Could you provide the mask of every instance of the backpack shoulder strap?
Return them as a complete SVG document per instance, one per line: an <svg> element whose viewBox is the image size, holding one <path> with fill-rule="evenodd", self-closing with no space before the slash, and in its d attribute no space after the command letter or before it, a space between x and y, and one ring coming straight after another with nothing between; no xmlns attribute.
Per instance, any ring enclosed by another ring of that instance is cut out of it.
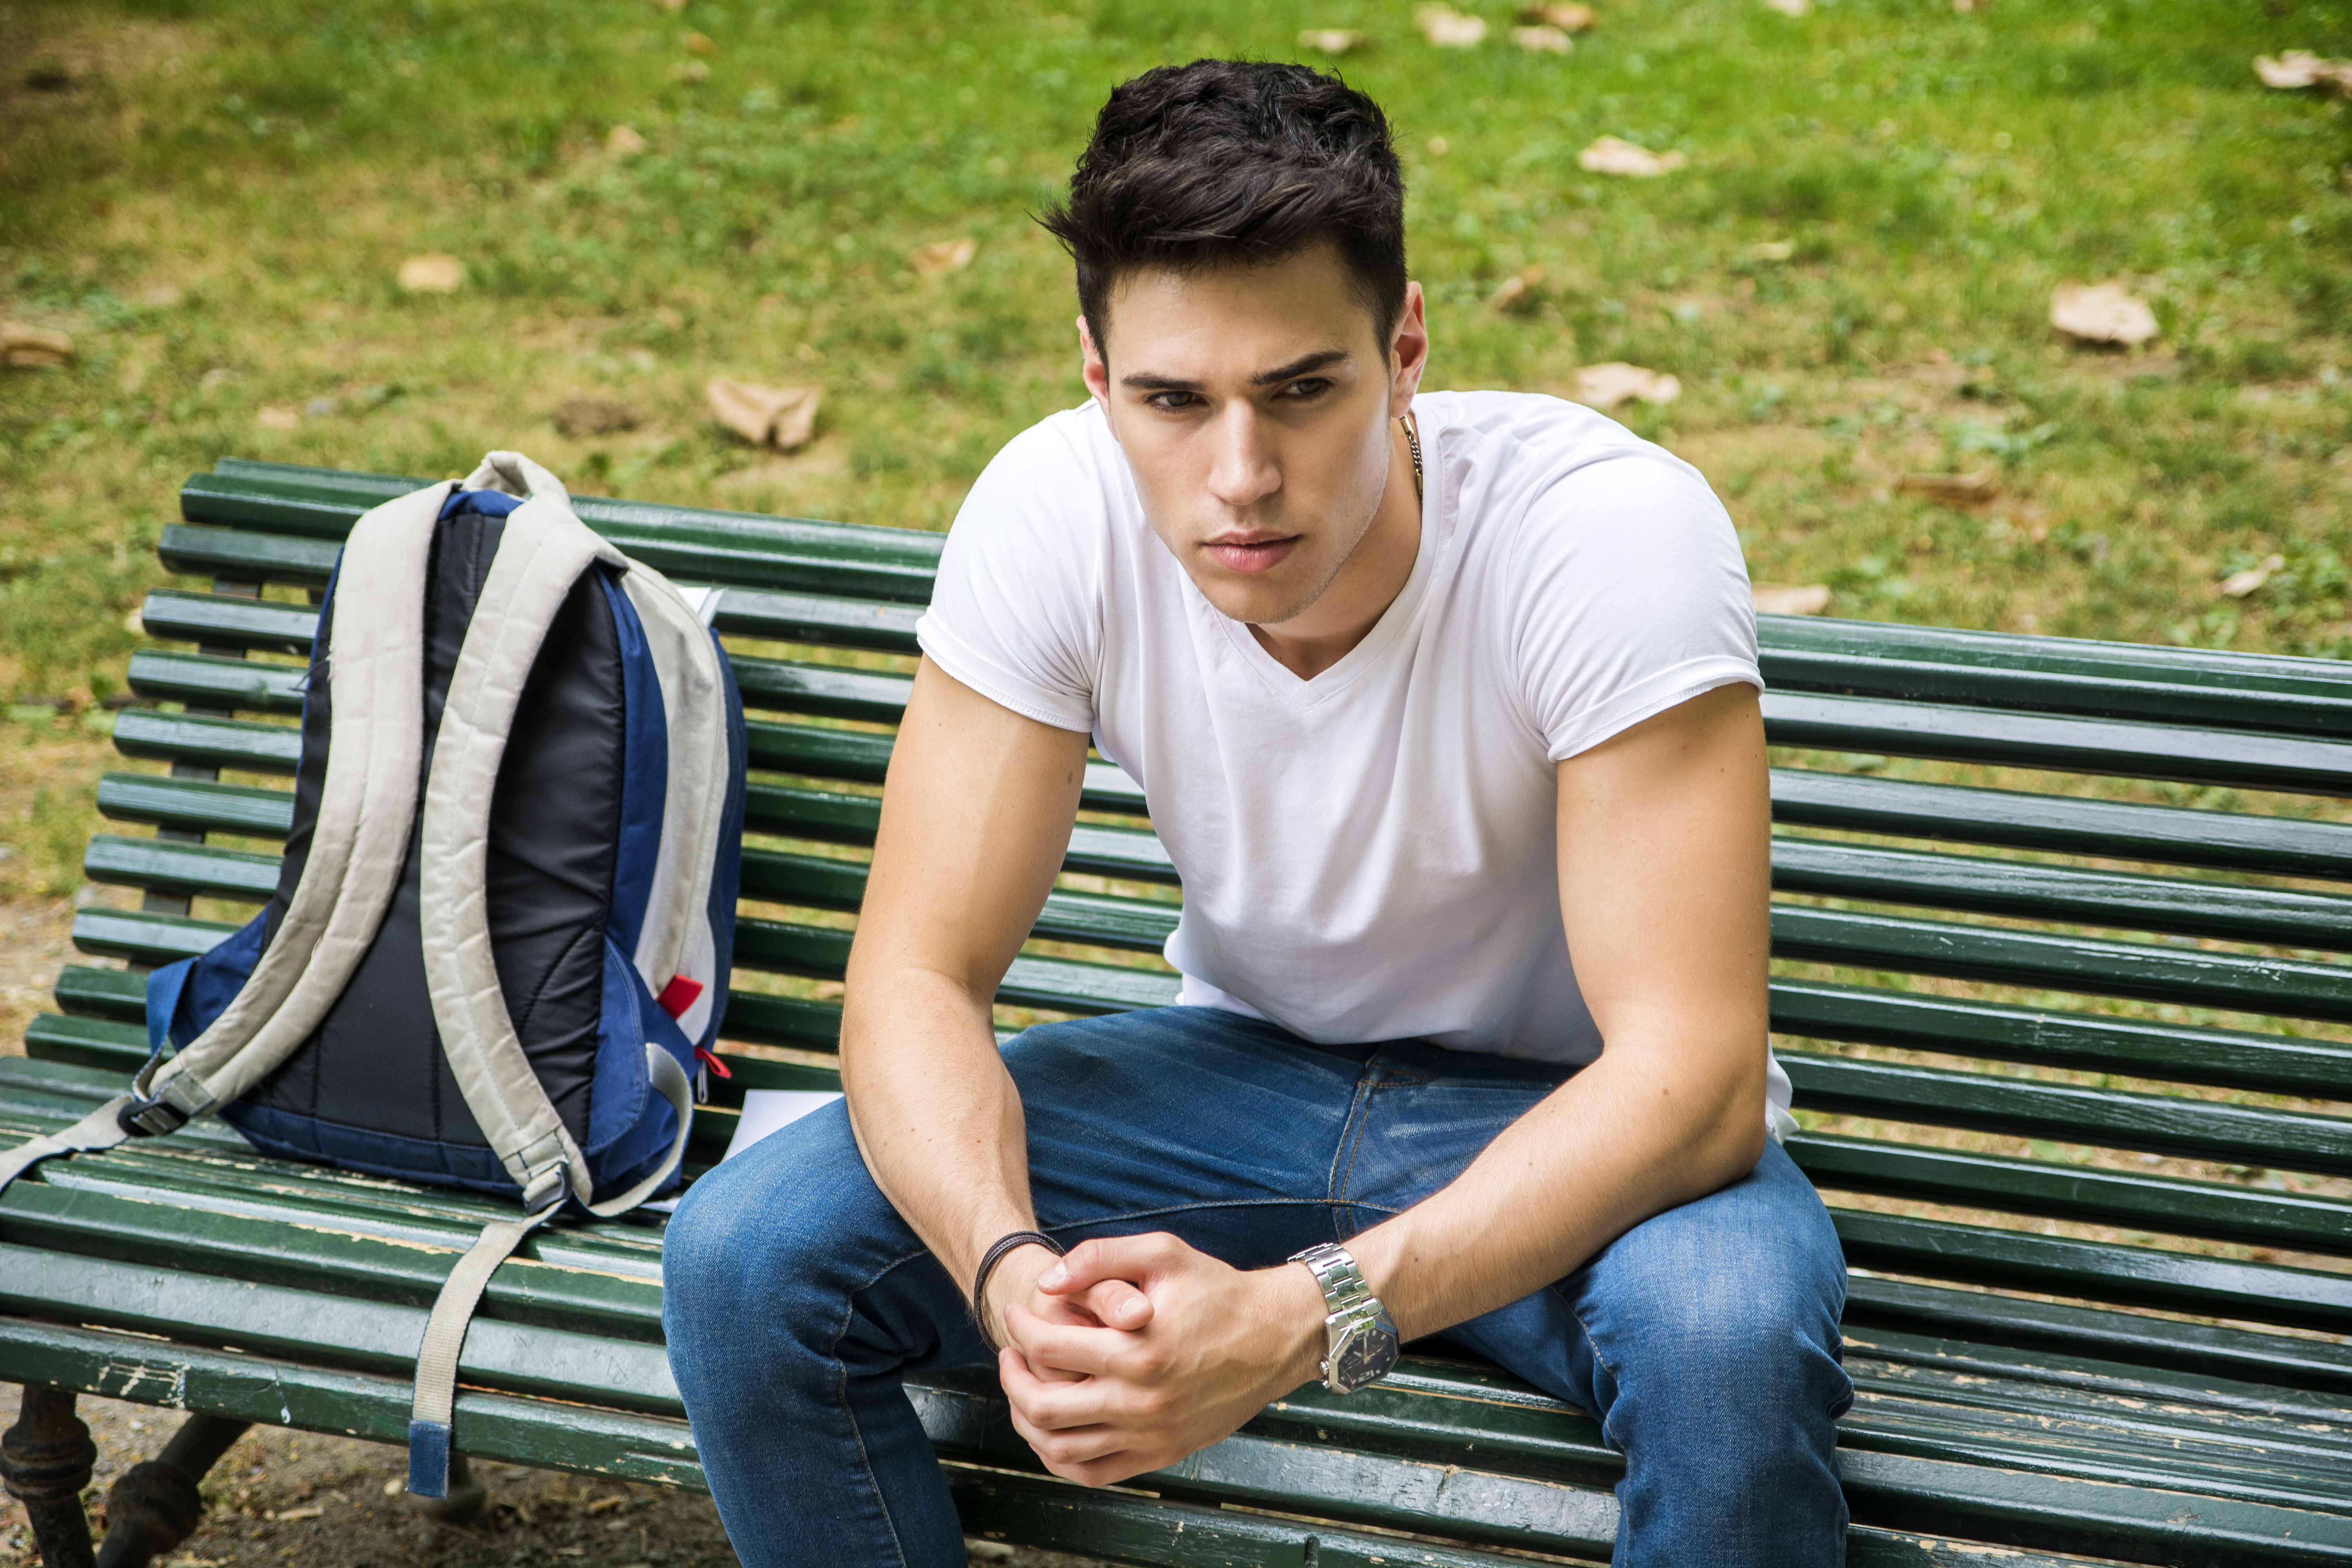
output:
<svg viewBox="0 0 2352 1568"><path fill-rule="evenodd" d="M142 1074L137 1089L180 1112L162 1131L216 1103L237 1099L281 1064L317 1027L371 946L397 888L414 820L422 754L424 600L435 522L452 486L445 482L380 505L357 521L341 555L326 661L334 725L310 851L277 931L245 985L211 1026L169 1061Z"/></svg>
<svg viewBox="0 0 2352 1568"><path fill-rule="evenodd" d="M424 792L419 846L422 958L434 1016L455 1078L492 1152L523 1192L526 1211L533 1212L571 1194L586 1203L593 1183L584 1155L565 1130L517 1037L493 962L486 890L489 814L508 734L524 685L552 623L579 578L596 563L625 567L626 559L573 517L565 492L550 478L509 516L453 670ZM484 473L495 480L511 478L495 466L501 454L494 454Z"/></svg>
<svg viewBox="0 0 2352 1568"><path fill-rule="evenodd" d="M420 657L425 581L435 519L451 486L445 483L383 503L357 520L338 564L338 578L363 586L356 595L338 595L325 663L336 721L310 855L275 937L236 998L201 1036L168 1062L152 1061L137 1075L132 1094L118 1097L72 1127L0 1152L0 1189L37 1161L59 1153L111 1147L136 1132L167 1133L217 1102L237 1097L284 1060L315 1027L373 941L394 892L414 817L421 754L422 665Z"/></svg>

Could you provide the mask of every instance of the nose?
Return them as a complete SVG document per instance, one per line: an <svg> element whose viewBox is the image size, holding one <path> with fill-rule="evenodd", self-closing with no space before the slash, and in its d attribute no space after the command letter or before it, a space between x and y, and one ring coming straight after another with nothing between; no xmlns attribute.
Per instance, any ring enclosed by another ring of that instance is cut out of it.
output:
<svg viewBox="0 0 2352 1568"><path fill-rule="evenodd" d="M1281 472L1268 426L1249 398L1234 398L1211 425L1206 435L1212 446L1208 489L1224 506L1240 511L1264 501L1281 488Z"/></svg>

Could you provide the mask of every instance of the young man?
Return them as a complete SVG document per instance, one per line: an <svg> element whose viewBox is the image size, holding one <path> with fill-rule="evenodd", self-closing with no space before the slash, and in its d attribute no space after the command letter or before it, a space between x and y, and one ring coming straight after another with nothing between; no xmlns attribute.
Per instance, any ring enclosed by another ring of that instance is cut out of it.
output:
<svg viewBox="0 0 2352 1568"><path fill-rule="evenodd" d="M1768 794L1748 584L1729 520L1696 471L1591 411L1536 395L1415 393L1430 348L1420 289L1406 280L1398 161L1372 101L1305 68L1205 61L1145 74L1113 93L1052 227L1076 258L1088 402L1018 437L979 479L950 533L888 783L843 1020L845 1104L802 1121L701 1180L673 1220L665 1250L669 1352L723 1519L746 1563L950 1565L964 1559L954 1510L901 1377L993 1358L1019 1432L1058 1476L1104 1485L1175 1463L1318 1373L1344 1393L1384 1373L1400 1342L1440 1335L1591 1411L1626 1458L1616 1562L1675 1568L1840 1563L1845 1527L1832 1425L1852 1396L1838 1360L1844 1268L1825 1209L1777 1143L1788 1087L1767 1054ZM1062 863L1090 741L1140 784L1186 892L1168 957L1184 977L1181 1006L1034 1028L998 1052L990 1003Z"/></svg>

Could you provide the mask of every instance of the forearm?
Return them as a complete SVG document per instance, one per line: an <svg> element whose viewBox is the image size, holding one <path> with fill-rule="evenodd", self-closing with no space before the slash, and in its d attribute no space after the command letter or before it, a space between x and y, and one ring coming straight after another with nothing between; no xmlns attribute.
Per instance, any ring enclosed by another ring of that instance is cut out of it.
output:
<svg viewBox="0 0 2352 1568"><path fill-rule="evenodd" d="M1763 1054L1759 1045L1734 1068L1628 1048L1612 1049L1505 1131L1454 1182L1407 1211L1356 1237L1349 1246L1405 1340L1431 1334L1515 1301L1568 1275L1633 1225L1738 1180L1759 1157L1764 1133Z"/></svg>
<svg viewBox="0 0 2352 1568"><path fill-rule="evenodd" d="M982 1251L996 1237L1034 1226L1025 1159L1025 1139L1021 1100L996 1047L989 1008L954 980L922 969L894 967L887 975L863 974L843 1018L842 1072L852 1126L869 1173L894 1206L959 1284L968 1289Z"/></svg>

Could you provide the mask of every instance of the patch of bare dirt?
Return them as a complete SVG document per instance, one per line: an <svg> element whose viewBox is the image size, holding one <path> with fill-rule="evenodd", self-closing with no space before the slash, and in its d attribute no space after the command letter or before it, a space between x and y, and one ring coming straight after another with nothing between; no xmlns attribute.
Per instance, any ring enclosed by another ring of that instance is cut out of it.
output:
<svg viewBox="0 0 2352 1568"><path fill-rule="evenodd" d="M439 1524L402 1496L405 1453L394 1447L256 1426L216 1464L205 1486L208 1514L185 1543L158 1562L169 1568L509 1568L520 1563L573 1568L732 1568L737 1561L708 1495L505 1465L480 1465L473 1473L490 1493L486 1510L469 1525ZM85 1396L78 1405L100 1453L89 1503L95 1532L103 1534L105 1493L126 1468L159 1452L184 1417L173 1411ZM977 1542L971 1562L993 1568L1102 1568L1090 1560ZM38 1562L20 1505L0 1507L0 1562L29 1567ZM0 1384L0 1426L14 1424L19 1390Z"/></svg>

